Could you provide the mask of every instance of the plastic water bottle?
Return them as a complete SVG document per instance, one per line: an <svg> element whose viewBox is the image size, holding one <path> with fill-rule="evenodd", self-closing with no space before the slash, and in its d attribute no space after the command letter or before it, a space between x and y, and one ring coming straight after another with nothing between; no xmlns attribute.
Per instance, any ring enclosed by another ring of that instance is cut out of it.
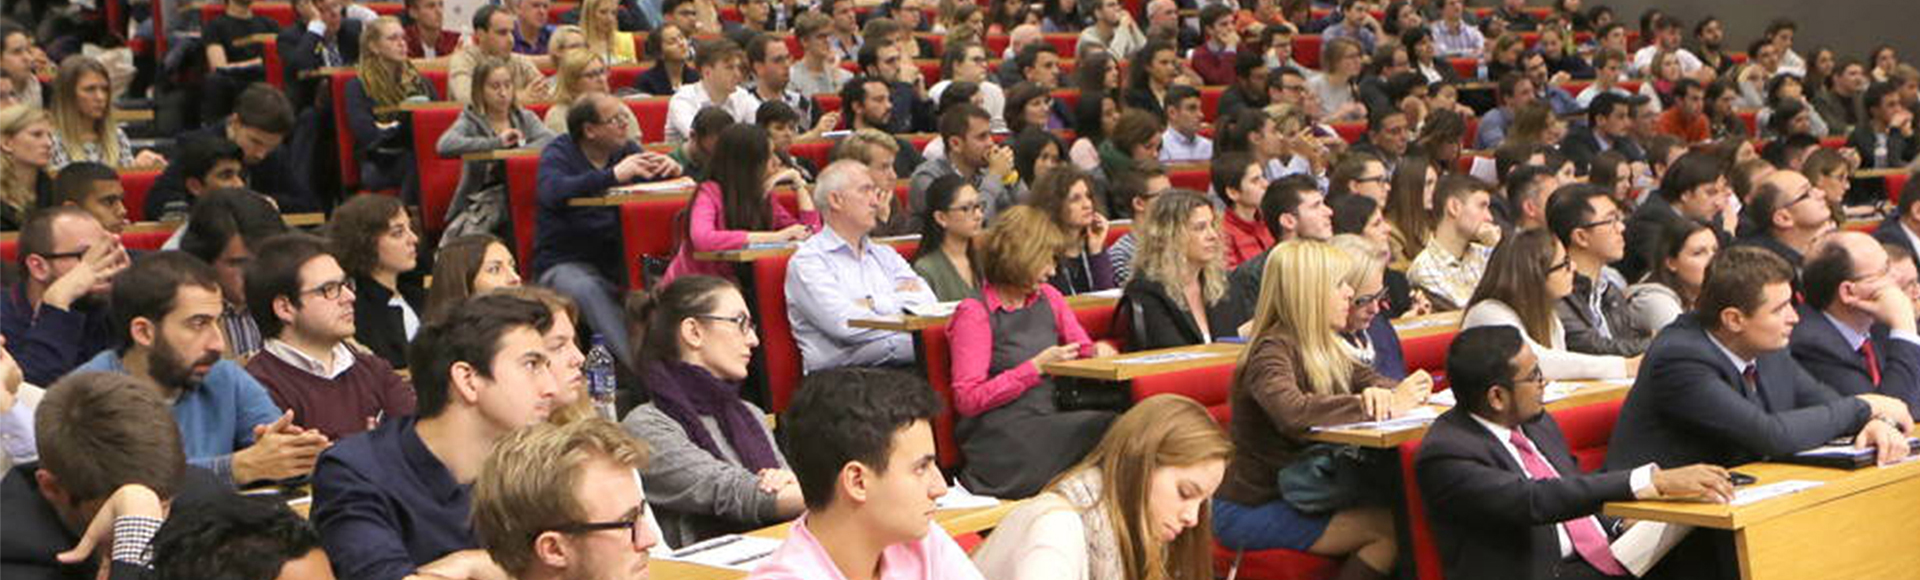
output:
<svg viewBox="0 0 1920 580"><path fill-rule="evenodd" d="M584 370L588 383L588 389L594 405L602 416L610 420L618 421L616 403L617 380L615 374L615 359L601 334L595 334L592 339L592 345L585 358Z"/></svg>

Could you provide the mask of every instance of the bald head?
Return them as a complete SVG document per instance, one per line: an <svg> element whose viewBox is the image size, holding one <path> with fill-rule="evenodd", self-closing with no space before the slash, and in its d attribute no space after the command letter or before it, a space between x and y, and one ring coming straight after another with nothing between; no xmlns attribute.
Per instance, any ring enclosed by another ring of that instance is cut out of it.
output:
<svg viewBox="0 0 1920 580"><path fill-rule="evenodd" d="M1010 53L1017 54L1021 48L1043 39L1043 30L1038 26L1030 23L1020 25L1013 28L1009 35Z"/></svg>
<svg viewBox="0 0 1920 580"><path fill-rule="evenodd" d="M1892 284L1889 255L1877 240L1863 232L1839 231L1822 237L1814 245L1803 266L1803 283L1808 303L1818 309L1841 315L1857 312L1872 306L1883 289L1898 291Z"/></svg>
<svg viewBox="0 0 1920 580"><path fill-rule="evenodd" d="M1812 186L1811 182L1799 171L1782 169L1767 175L1753 195L1746 214L1743 218L1764 229L1776 237L1792 235L1805 244L1832 226L1832 214L1823 194Z"/></svg>

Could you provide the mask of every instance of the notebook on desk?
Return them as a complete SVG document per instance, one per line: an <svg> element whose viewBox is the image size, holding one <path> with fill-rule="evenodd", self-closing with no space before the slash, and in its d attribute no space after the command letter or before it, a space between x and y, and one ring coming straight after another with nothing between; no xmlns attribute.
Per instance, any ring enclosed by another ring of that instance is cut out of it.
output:
<svg viewBox="0 0 1920 580"><path fill-rule="evenodd" d="M1875 465L1877 454L1875 448L1857 449L1849 441L1831 443L1827 445L1804 451L1786 457L1776 458L1779 462L1843 469L1857 469ZM1908 438L1909 451L1920 451L1920 438Z"/></svg>

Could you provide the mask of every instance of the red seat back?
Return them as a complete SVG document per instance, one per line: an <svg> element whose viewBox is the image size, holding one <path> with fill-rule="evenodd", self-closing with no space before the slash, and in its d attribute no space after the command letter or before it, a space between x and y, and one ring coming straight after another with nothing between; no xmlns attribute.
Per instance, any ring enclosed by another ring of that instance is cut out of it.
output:
<svg viewBox="0 0 1920 580"><path fill-rule="evenodd" d="M756 319L759 325L763 359L770 402L775 413L784 411L798 386L804 369L788 315L784 286L789 257L784 255L755 260L752 265Z"/></svg>
<svg viewBox="0 0 1920 580"><path fill-rule="evenodd" d="M1356 143L1365 135L1367 128L1367 123L1364 121L1353 121L1351 122L1339 122L1331 124L1334 129L1343 140L1350 144Z"/></svg>
<svg viewBox="0 0 1920 580"><path fill-rule="evenodd" d="M1078 32L1065 32L1063 33L1047 33L1042 35L1044 39L1055 46L1062 59L1077 59Z"/></svg>
<svg viewBox="0 0 1920 580"><path fill-rule="evenodd" d="M435 89L437 95L448 99L452 98L449 89L449 74L447 70L443 68L425 68L418 71L422 77L430 83Z"/></svg>
<svg viewBox="0 0 1920 580"><path fill-rule="evenodd" d="M1320 68L1320 56L1322 45L1322 37L1317 34L1300 34L1293 37L1292 46L1292 56L1294 61L1304 66L1315 69Z"/></svg>
<svg viewBox="0 0 1920 580"><path fill-rule="evenodd" d="M123 202L128 212L127 219L132 222L145 221L144 207L145 201L154 183L163 171L158 169L119 172L119 181L124 190Z"/></svg>
<svg viewBox="0 0 1920 580"><path fill-rule="evenodd" d="M656 97L645 99L629 100L625 101L634 114L642 136L643 143L657 143L665 140L665 126L667 121L669 97Z"/></svg>
<svg viewBox="0 0 1920 580"><path fill-rule="evenodd" d="M1192 190L1204 194L1210 190L1210 171L1206 169L1178 169L1168 173L1169 180L1173 187Z"/></svg>
<svg viewBox="0 0 1920 580"><path fill-rule="evenodd" d="M628 286L636 291L645 289L643 272L639 265L641 256L673 257L676 224L675 215L688 205L684 199L659 199L623 204L620 208L627 269L629 275Z"/></svg>
<svg viewBox="0 0 1920 580"><path fill-rule="evenodd" d="M509 208L516 245L516 254L523 279L531 279L534 250L535 222L539 159L536 155L510 157L506 161L506 171Z"/></svg>
<svg viewBox="0 0 1920 580"><path fill-rule="evenodd" d="M1478 58L1468 57L1462 58L1448 58L1449 63L1455 70L1458 75L1463 78L1475 78L1478 74L1478 69L1480 62Z"/></svg>
<svg viewBox="0 0 1920 580"><path fill-rule="evenodd" d="M1206 86L1199 89L1201 98L1204 118L1209 124L1217 121L1219 101L1224 93L1226 86Z"/></svg>
<svg viewBox="0 0 1920 580"><path fill-rule="evenodd" d="M169 228L165 229L127 233L121 235L121 240L124 247L131 250L152 251L159 251L167 240L172 237L174 230Z"/></svg>
<svg viewBox="0 0 1920 580"><path fill-rule="evenodd" d="M1419 337L1402 339L1402 347L1408 371L1424 370L1434 374L1444 374L1447 349L1458 330L1456 330Z"/></svg>
<svg viewBox="0 0 1920 580"><path fill-rule="evenodd" d="M283 61L278 51L277 37L267 37L259 44L266 82L275 88L285 89L285 73Z"/></svg>
<svg viewBox="0 0 1920 580"><path fill-rule="evenodd" d="M413 147L415 152L416 170L420 185L420 204L422 223L430 239L445 229L448 207L458 187L463 161L457 157L442 157L437 152L437 142L442 134L458 120L463 108L455 102L411 110Z"/></svg>
<svg viewBox="0 0 1920 580"><path fill-rule="evenodd" d="M1224 426L1231 418L1230 395L1234 370L1232 361L1223 364L1175 372L1145 376L1135 379L1132 386L1133 400L1137 402L1151 396L1162 394L1175 394L1187 397L1204 406L1217 422Z"/></svg>
<svg viewBox="0 0 1920 580"><path fill-rule="evenodd" d="M351 67L334 69L328 75L329 93L336 137L338 163L341 173L341 185L344 190L350 191L358 185L358 166L355 155L356 143L348 121L346 110L345 88L349 81L357 77L357 71Z"/></svg>
<svg viewBox="0 0 1920 580"><path fill-rule="evenodd" d="M1551 413L1564 435L1569 449L1583 471L1592 472L1602 468L1612 432L1625 399L1607 401L1558 410Z"/></svg>
<svg viewBox="0 0 1920 580"><path fill-rule="evenodd" d="M634 86L638 78L648 68L643 66L627 64L629 65L617 65L609 68L608 82L610 87L617 88ZM636 33L636 43L642 34Z"/></svg>
<svg viewBox="0 0 1920 580"><path fill-rule="evenodd" d="M1443 563L1429 521L1415 473L1415 461L1421 440L1416 439L1402 444L1398 448L1408 527L1408 536L1412 542L1411 551L1414 557L1413 567L1419 580L1443 580Z"/></svg>
<svg viewBox="0 0 1920 580"><path fill-rule="evenodd" d="M938 461L942 469L951 472L961 465L963 458L960 452L954 432L957 417L953 410L953 397L951 381L951 369L950 342L947 325L943 324L922 331L922 351L921 355L927 374L927 378L942 402L941 408L933 423Z"/></svg>
<svg viewBox="0 0 1920 580"><path fill-rule="evenodd" d="M808 159L817 169L823 169L827 166L831 151L837 141L829 140L816 140L797 143L790 148L789 153L794 157Z"/></svg>
<svg viewBox="0 0 1920 580"><path fill-rule="evenodd" d="M1241 580L1324 580L1332 578L1339 569L1340 561L1319 556L1307 552L1282 549L1247 551L1240 560L1237 578ZM1223 547L1216 542L1212 549L1215 576L1225 578L1235 562L1236 553Z"/></svg>
<svg viewBox="0 0 1920 580"><path fill-rule="evenodd" d="M1885 187L1891 203L1898 205L1901 194L1912 175L1907 173L1900 173L1885 177Z"/></svg>

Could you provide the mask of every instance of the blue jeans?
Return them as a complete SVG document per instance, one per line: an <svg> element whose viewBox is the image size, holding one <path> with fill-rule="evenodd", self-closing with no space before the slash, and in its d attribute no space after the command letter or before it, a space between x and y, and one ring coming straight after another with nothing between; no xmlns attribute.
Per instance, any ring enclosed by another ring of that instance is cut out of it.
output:
<svg viewBox="0 0 1920 580"><path fill-rule="evenodd" d="M1251 550L1285 549L1305 551L1322 536L1332 516L1301 513L1283 499L1277 499L1259 506L1245 506L1215 497L1212 501L1212 526L1216 539L1222 546L1235 550Z"/></svg>
<svg viewBox="0 0 1920 580"><path fill-rule="evenodd" d="M538 276L538 283L566 295L577 303L582 318L594 332L602 335L618 360L630 364L629 342L626 330L624 310L620 302L620 288L589 265L577 262L567 262L550 267Z"/></svg>

